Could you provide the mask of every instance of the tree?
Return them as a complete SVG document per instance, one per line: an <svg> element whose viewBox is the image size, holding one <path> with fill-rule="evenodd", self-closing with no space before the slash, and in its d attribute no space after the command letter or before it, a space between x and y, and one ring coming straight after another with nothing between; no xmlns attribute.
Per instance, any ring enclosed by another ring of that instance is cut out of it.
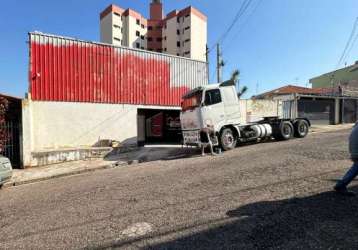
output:
<svg viewBox="0 0 358 250"><path fill-rule="evenodd" d="M6 122L5 116L9 106L9 104L8 100L3 97L0 97L0 152L1 154L4 150L4 147L6 143L9 138L9 136L6 129L5 128L5 120Z"/></svg>
<svg viewBox="0 0 358 250"><path fill-rule="evenodd" d="M239 86L240 82L239 75L240 77L240 72L238 69L234 70L231 76L231 81L233 81L237 87L238 91L237 95L240 100L242 96L248 91L248 87L247 86L243 86L240 90Z"/></svg>

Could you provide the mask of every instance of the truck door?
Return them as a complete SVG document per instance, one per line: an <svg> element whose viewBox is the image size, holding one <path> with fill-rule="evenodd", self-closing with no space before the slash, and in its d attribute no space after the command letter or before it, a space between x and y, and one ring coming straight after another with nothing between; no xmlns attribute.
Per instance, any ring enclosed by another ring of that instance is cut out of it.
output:
<svg viewBox="0 0 358 250"><path fill-rule="evenodd" d="M208 90L205 92L205 96L204 103L202 110L202 116L204 124L205 127L209 125L218 125L223 122L225 121L225 112L224 103L223 105L220 89L211 89L213 90Z"/></svg>
<svg viewBox="0 0 358 250"><path fill-rule="evenodd" d="M234 124L239 122L240 118L240 112L239 101L237 95L237 93L235 87L231 86L227 87L221 87L220 89L222 94L223 102L225 107L225 111L226 121L229 124Z"/></svg>

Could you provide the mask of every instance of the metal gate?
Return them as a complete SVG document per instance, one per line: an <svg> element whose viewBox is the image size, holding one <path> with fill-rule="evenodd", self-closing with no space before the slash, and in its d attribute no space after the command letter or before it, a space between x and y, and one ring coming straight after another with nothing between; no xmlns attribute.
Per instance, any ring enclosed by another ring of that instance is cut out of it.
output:
<svg viewBox="0 0 358 250"><path fill-rule="evenodd" d="M357 105L357 100L351 99L346 99L342 100L343 105L342 116L343 123L355 123L357 120L357 110L358 112Z"/></svg>
<svg viewBox="0 0 358 250"><path fill-rule="evenodd" d="M5 136L5 138L0 138L0 144L3 144L2 150L0 147L0 154L1 154L10 159L13 166L18 167L20 166L20 156L19 129L19 124L15 122L7 122L0 124L0 131L2 131Z"/></svg>
<svg viewBox="0 0 358 250"><path fill-rule="evenodd" d="M305 99L301 98L303 99L298 100L298 111L299 117L303 117L308 118L311 122L313 124L322 124L327 125L334 124L335 108L335 104L334 100L330 99Z"/></svg>

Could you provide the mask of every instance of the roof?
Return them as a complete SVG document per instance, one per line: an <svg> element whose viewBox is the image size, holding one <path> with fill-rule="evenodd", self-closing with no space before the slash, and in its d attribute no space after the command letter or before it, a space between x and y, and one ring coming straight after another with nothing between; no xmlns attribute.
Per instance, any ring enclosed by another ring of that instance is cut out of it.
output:
<svg viewBox="0 0 358 250"><path fill-rule="evenodd" d="M17 97L6 94L0 93L0 97L3 97L7 99L18 100L19 101L23 99L18 97Z"/></svg>
<svg viewBox="0 0 358 250"><path fill-rule="evenodd" d="M257 99L260 99L267 98L280 95L297 94L321 94L326 92L327 90L328 89L317 88L315 89L311 88L307 88L299 86L291 85L287 85L282 87L263 93L254 97Z"/></svg>
<svg viewBox="0 0 358 250"><path fill-rule="evenodd" d="M348 72L352 72L357 70L358 68L358 61L356 61L355 64L347 66L343 68L338 69L327 73L325 73L319 76L315 77L311 79L310 78L310 83L311 83L317 79L324 77L332 77L330 76L337 74L335 73L344 71Z"/></svg>

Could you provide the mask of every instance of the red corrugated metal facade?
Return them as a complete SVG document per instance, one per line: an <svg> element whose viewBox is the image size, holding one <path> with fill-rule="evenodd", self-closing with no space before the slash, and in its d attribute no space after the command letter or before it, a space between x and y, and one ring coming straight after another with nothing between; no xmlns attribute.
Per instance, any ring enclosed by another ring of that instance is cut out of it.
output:
<svg viewBox="0 0 358 250"><path fill-rule="evenodd" d="M85 102L146 105L179 106L184 93L196 87L208 84L207 63L178 57L138 50L82 41L73 39L39 33L30 33L30 70L29 75L31 100L41 101Z"/></svg>

